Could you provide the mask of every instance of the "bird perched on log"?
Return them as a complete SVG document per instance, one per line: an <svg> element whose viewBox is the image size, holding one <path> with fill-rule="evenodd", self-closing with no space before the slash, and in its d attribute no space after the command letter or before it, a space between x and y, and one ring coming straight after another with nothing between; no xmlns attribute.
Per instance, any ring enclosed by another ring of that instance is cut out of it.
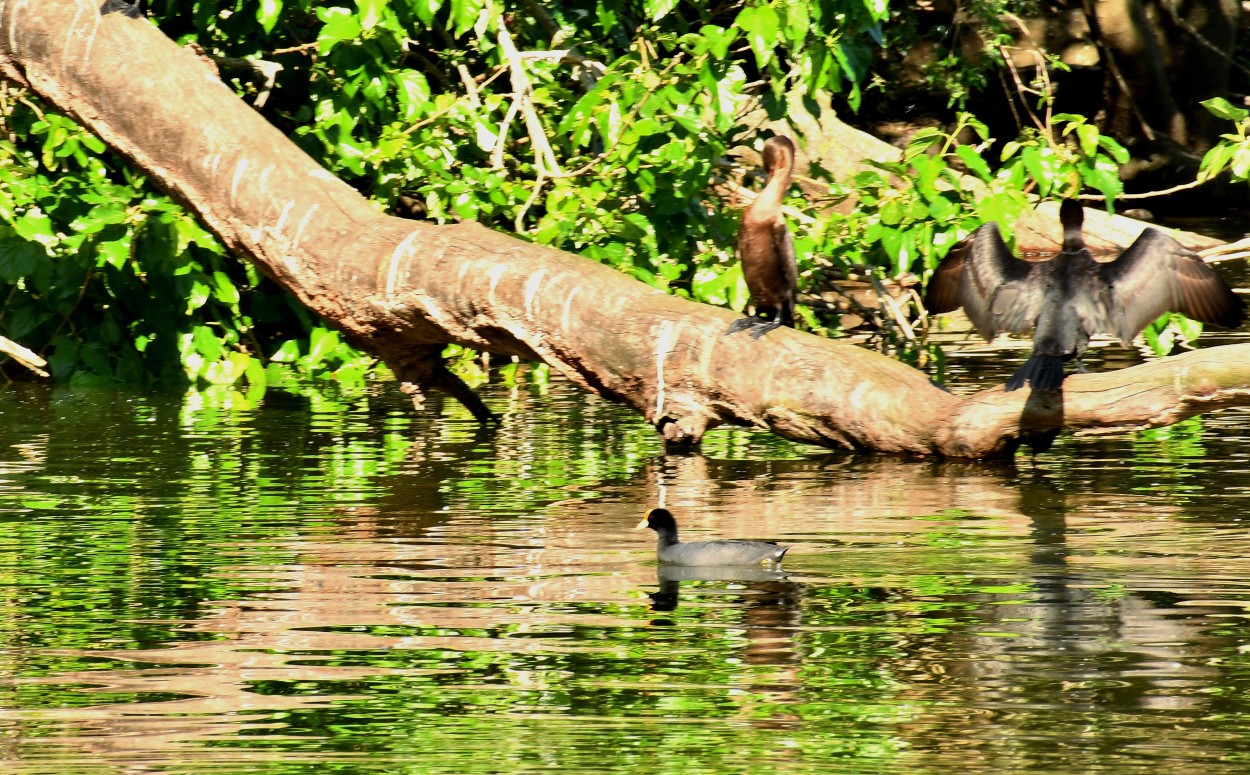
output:
<svg viewBox="0 0 1250 775"><path fill-rule="evenodd" d="M1080 361L1092 334L1105 333L1117 336L1126 347L1151 322L1169 310L1200 321L1233 329L1244 320L1244 303L1201 258L1161 231L1148 227L1116 260L1098 263L1085 246L1082 234L1083 210L1076 200L1065 200L1059 209L1065 237L1060 251L1047 261L1028 261L1017 258L1004 243L996 222L985 223L952 249L936 270L926 290L925 305L931 313L947 312L962 307L981 336L990 341L1000 332L1023 334L1033 331L1033 350L1029 359L1006 381L1005 390L1012 391L1028 383L1035 389L1058 390L1064 378L1063 362L1074 358L1077 371L1085 371Z"/></svg>
<svg viewBox="0 0 1250 775"><path fill-rule="evenodd" d="M744 211L737 242L737 251L755 314L735 321L727 328L725 336L750 328L754 340L783 325L793 327L795 303L797 292L797 269L794 244L781 209L783 198L791 183L796 150L790 138L775 136L766 141L762 154L767 183L755 201Z"/></svg>

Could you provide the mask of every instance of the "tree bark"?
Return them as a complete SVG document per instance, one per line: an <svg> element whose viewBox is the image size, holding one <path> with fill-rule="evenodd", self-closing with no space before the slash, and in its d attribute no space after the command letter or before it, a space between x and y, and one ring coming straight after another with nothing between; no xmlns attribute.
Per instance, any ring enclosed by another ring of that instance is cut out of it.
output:
<svg viewBox="0 0 1250 775"><path fill-rule="evenodd" d="M196 54L177 46L144 20L100 12L99 0L0 0L0 72L79 120L194 212L231 250L253 262L356 343L385 359L418 403L424 390L437 387L474 401L442 366L437 353L448 342L545 362L569 380L637 409L671 444L695 444L709 428L723 424L756 426L806 443L887 452L979 457L1010 455L1021 442L1050 438L1058 428L1146 427L1170 423L1214 407L1250 402L1250 345L1216 348L1110 373L1072 376L1063 393L1045 397L995 388L964 399L932 385L924 373L873 352L784 328L756 341L746 336L722 336L735 313L663 294L595 262L519 240L472 224L437 226L383 215L353 189L328 173L234 95Z"/></svg>

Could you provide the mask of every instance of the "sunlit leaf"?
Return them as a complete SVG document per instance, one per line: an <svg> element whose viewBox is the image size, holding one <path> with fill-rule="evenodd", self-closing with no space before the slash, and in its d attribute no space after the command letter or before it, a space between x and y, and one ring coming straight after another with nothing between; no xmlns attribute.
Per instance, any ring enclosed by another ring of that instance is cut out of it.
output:
<svg viewBox="0 0 1250 775"><path fill-rule="evenodd" d="M390 0L356 0L359 22L362 29L366 31L370 30L378 24Z"/></svg>
<svg viewBox="0 0 1250 775"><path fill-rule="evenodd" d="M343 8L331 7L316 9L317 17L323 22L323 26L318 35L317 41L319 53L324 56L339 43L348 40L354 40L361 34L362 29L356 16L352 14L350 10Z"/></svg>
<svg viewBox="0 0 1250 775"><path fill-rule="evenodd" d="M261 25L263 30L267 33L271 32L279 18L283 9L283 0L260 0L256 13L256 18Z"/></svg>

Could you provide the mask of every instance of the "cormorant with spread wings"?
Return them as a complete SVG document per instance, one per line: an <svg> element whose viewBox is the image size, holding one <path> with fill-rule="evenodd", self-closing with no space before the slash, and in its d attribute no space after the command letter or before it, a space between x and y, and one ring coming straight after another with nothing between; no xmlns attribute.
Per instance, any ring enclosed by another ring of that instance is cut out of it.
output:
<svg viewBox="0 0 1250 775"><path fill-rule="evenodd" d="M1058 390L1063 380L1063 362L1075 358L1077 371L1084 371L1080 360L1092 335L1103 332L1117 336L1125 346L1152 321L1170 310L1199 321L1234 329L1244 320L1244 303L1201 258L1158 229L1148 227L1116 260L1097 262L1083 243L1083 209L1075 200L1064 200L1059 210L1065 236L1062 249L1047 261L1028 261L1017 258L1004 243L996 222L985 223L949 252L935 271L926 291L925 305L932 314L963 308L980 335L988 341L1001 332L1033 335L1033 354L1004 385L1009 392L1029 383L1034 389Z"/></svg>

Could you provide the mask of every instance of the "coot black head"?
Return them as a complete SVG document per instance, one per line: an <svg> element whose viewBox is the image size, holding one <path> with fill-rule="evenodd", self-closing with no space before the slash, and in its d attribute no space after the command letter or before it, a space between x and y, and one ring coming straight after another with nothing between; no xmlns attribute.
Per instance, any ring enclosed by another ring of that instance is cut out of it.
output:
<svg viewBox="0 0 1250 775"><path fill-rule="evenodd" d="M637 525L637 529L649 528L661 533L671 531L675 534L677 529L675 518L671 512L664 508L654 508L646 512L642 521Z"/></svg>

